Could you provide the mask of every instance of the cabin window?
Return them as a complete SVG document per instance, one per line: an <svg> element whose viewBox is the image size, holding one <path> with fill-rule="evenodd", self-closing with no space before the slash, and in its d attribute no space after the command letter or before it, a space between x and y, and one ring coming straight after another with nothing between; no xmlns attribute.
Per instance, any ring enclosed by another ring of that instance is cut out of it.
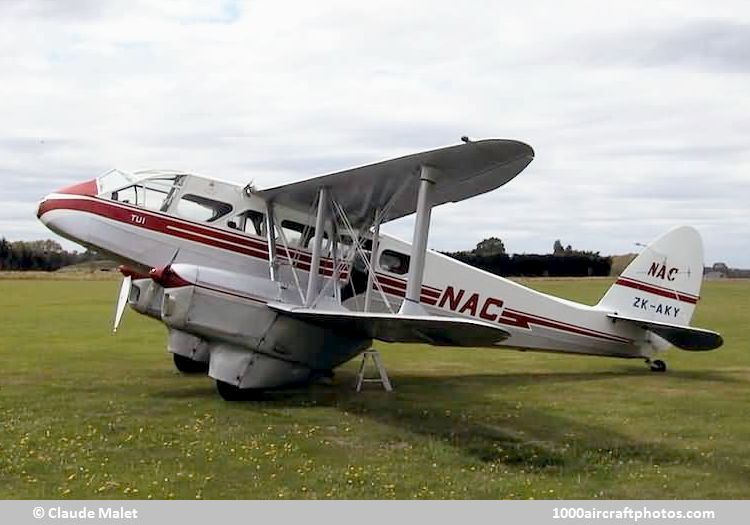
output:
<svg viewBox="0 0 750 525"><path fill-rule="evenodd" d="M253 210L246 210L228 223L230 227L253 235L262 236L265 234L265 218L264 214Z"/></svg>
<svg viewBox="0 0 750 525"><path fill-rule="evenodd" d="M185 194L180 199L176 207L175 212L177 216L190 220L200 222L212 222L226 215L231 212L232 208L230 204L205 197L200 195L190 194Z"/></svg>
<svg viewBox="0 0 750 525"><path fill-rule="evenodd" d="M380 254L379 265L382 270L399 275L408 274L410 257L407 255L390 250L385 250Z"/></svg>
<svg viewBox="0 0 750 525"><path fill-rule="evenodd" d="M307 247L310 241L315 236L315 228L289 220L283 220L281 223L281 228L287 243L291 246L300 247Z"/></svg>
<svg viewBox="0 0 750 525"><path fill-rule="evenodd" d="M342 259L347 259L354 249L354 242L351 236L347 234L339 234L338 256Z"/></svg>

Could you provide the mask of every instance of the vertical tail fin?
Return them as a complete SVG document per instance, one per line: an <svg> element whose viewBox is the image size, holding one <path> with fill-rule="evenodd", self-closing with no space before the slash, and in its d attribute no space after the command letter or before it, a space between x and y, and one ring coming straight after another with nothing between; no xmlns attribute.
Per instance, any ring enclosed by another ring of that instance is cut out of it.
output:
<svg viewBox="0 0 750 525"><path fill-rule="evenodd" d="M596 306L623 316L684 326L689 325L698 300L703 276L703 247L699 233L692 227L683 226L673 229L655 240L642 251L627 267Z"/></svg>

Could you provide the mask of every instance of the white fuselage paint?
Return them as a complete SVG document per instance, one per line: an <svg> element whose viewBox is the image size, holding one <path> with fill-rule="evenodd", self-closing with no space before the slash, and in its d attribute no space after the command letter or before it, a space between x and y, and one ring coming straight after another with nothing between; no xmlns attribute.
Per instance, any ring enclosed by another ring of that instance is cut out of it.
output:
<svg viewBox="0 0 750 525"><path fill-rule="evenodd" d="M561 299L532 290L512 281L469 266L446 256L427 250L420 303L429 314L468 317L498 325L512 335L501 346L523 349L625 357L643 357L644 331L625 323L615 323L606 317L607 311ZM178 262L208 267L270 280L266 237L229 229L224 223L210 224L190 221L168 214L88 195L52 194L40 204L39 217L49 228L65 237L110 254L125 262L143 268L164 266L178 253ZM382 234L377 254L374 258L378 283L396 312L406 289L406 277L380 268L377 263L383 251L390 250L409 255L411 251L410 243ZM293 253L302 287L306 286L310 257L310 250L297 249ZM279 273L283 287L293 287L290 264L282 264ZM360 309L364 303L364 292L344 302L349 309ZM373 289L373 310L386 309L379 291ZM324 259L321 271L325 283L330 277L330 259ZM242 282L224 284L257 297L258 290L241 290ZM263 301L279 301L279 293L266 294L258 298ZM292 211L276 207L277 219ZM277 254L284 260L283 247L277 246ZM284 294L288 300L294 300L294 294Z"/></svg>

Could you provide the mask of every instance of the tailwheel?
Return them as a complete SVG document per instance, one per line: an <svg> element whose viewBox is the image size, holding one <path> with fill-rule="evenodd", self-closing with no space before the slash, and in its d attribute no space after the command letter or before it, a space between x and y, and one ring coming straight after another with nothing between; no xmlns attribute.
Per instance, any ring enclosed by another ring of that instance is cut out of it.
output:
<svg viewBox="0 0 750 525"><path fill-rule="evenodd" d="M174 353L173 356L174 364L178 371L187 374L207 373L209 367L208 363L196 361L187 357Z"/></svg>
<svg viewBox="0 0 750 525"><path fill-rule="evenodd" d="M224 381L216 380L216 388L221 398L227 401L238 401L258 399L261 398L262 390L256 389L243 389Z"/></svg>
<svg viewBox="0 0 750 525"><path fill-rule="evenodd" d="M649 366L650 364L650 370L654 372L666 372L667 368L667 366L665 362L661 360L657 359L657 360L650 361Z"/></svg>

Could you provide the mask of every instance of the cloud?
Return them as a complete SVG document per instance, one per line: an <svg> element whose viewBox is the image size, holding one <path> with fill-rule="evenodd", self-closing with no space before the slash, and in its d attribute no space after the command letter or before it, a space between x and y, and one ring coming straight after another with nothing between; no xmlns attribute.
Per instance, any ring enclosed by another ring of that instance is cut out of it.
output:
<svg viewBox="0 0 750 525"><path fill-rule="evenodd" d="M583 55L601 66L619 62L637 66L662 67L685 66L727 72L750 73L750 57L747 52L750 47L750 24L724 20L709 19L685 23L673 28L650 29L631 31L595 42L589 42L585 47L588 51Z"/></svg>
<svg viewBox="0 0 750 525"><path fill-rule="evenodd" d="M54 0L4 0L0 5L0 12L5 16L10 16L16 18L63 20L61 21L78 20L93 20L103 16L107 8L107 3L94 0L69 0L65 2L61 2Z"/></svg>
<svg viewBox="0 0 750 525"><path fill-rule="evenodd" d="M477 1L467 5L444 1L354 3L342 1L302 2L138 2L46 2L0 2L0 115L0 203L26 201L30 207L43 195L72 182L90 178L108 169L175 168L266 187L457 142L460 136L515 138L531 143L538 155L528 169L504 188L476 199L436 209L430 246L440 249L464 249L491 235L501 236L511 251L547 252L558 237L578 248L623 253L674 225L691 222L705 235L707 258L750 267L747 218L750 127L746 55L750 11L744 2L658 4L642 1L614 4L594 1L506 3ZM15 214L2 224L6 236L49 235L32 215ZM385 228L410 239L409 219Z"/></svg>

